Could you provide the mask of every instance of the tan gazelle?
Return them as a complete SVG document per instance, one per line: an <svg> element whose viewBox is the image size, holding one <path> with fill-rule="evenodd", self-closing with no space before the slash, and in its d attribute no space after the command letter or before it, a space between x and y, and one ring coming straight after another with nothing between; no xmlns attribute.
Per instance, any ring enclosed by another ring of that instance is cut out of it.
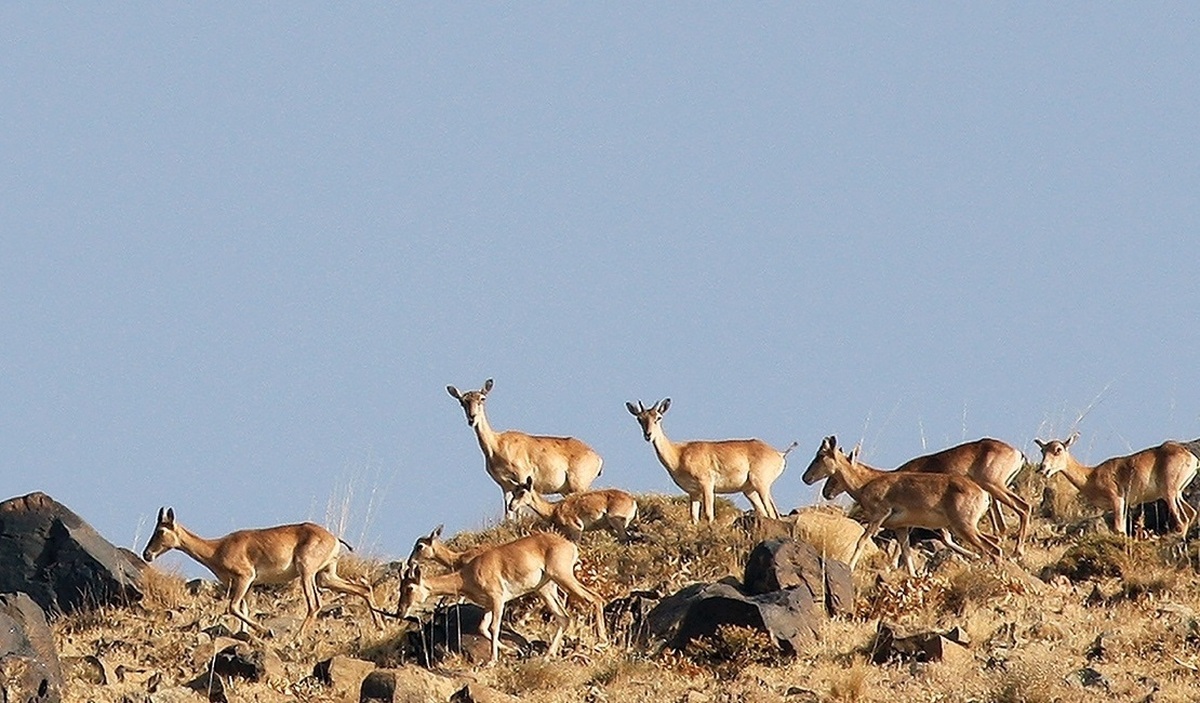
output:
<svg viewBox="0 0 1200 703"><path fill-rule="evenodd" d="M1126 515L1130 506L1161 499L1166 502L1170 515L1185 536L1191 523L1195 520L1197 511L1183 499L1182 492L1196 476L1200 460L1182 443L1171 441L1127 455L1110 458L1095 466L1084 465L1071 456L1068 448L1079 437L1077 432L1064 440L1035 441L1042 451L1041 472L1048 477L1060 472L1091 505L1113 512L1111 527L1116 532L1126 535Z"/></svg>
<svg viewBox="0 0 1200 703"><path fill-rule="evenodd" d="M245 597L252 584L283 584L299 578L307 608L307 614L300 628L301 634L314 621L321 606L319 588L360 596L367 602L374 623L380 624L375 608L370 585L346 581L337 574L337 564L342 541L320 525L305 523L236 531L218 539L205 539L191 532L176 521L173 508L160 509L155 529L142 555L145 562L152 562L157 556L171 549L178 549L206 567L229 589L228 612L259 633L265 630L250 619Z"/></svg>
<svg viewBox="0 0 1200 703"><path fill-rule="evenodd" d="M908 536L909 528L918 527L942 531L947 545L960 554L973 557L977 555L956 544L944 531L948 530L971 547L999 559L1001 551L996 538L978 532L978 523L987 511L991 500L989 494L971 479L965 476L947 474L880 471L857 462L854 452L848 456L837 447L836 437L825 438L802 478L807 486L823 479L838 481L859 505L867 525L855 548L849 565L853 568L867 542L882 528L895 528L908 572L915 575Z"/></svg>
<svg viewBox="0 0 1200 703"><path fill-rule="evenodd" d="M557 502L550 502L533 489L531 479L527 479L525 483L514 490L508 508L510 512L516 512L523 507L527 507L542 519L574 541L578 541L585 530L602 527L610 530L621 540L627 539L627 528L637 518L638 508L636 500L630 493L617 489L601 489L572 494Z"/></svg>
<svg viewBox="0 0 1200 703"><path fill-rule="evenodd" d="M648 409L639 401L637 406L626 402L627 410L638 420L646 441L652 443L656 454L674 482L690 497L690 513L692 524L699 523L701 507L708 522L714 521L715 494L744 493L758 514L777 519L779 514L770 492L772 484L784 471L787 454L796 444L781 452L760 439L737 439L714 441L693 441L674 443L666 437L661 424L662 418L670 406L670 398L665 398Z"/></svg>
<svg viewBox="0 0 1200 703"><path fill-rule="evenodd" d="M496 432L489 423L484 408L486 397L493 387L493 379L488 379L480 390L461 392L454 386L447 386L448 393L458 401L462 407L469 425L474 429L485 460L486 471L503 490L503 502L506 512L512 490L531 477L536 490L542 493L566 495L586 490L602 471L602 458L587 445L577 438L533 435L514 430Z"/></svg>
<svg viewBox="0 0 1200 703"><path fill-rule="evenodd" d="M426 576L418 563L411 563L403 575L397 611L405 618L412 616L419 605L434 596L461 596L479 605L486 610L480 632L491 640L491 663L498 658L502 618L506 602L530 593L536 593L555 617L557 628L549 646L549 654L553 656L559 652L565 629L570 620L559 591L560 586L569 596L591 605L595 615L598 638L602 643L607 641L601 598L581 584L573 573L579 561L579 551L574 543L559 535L551 533L537 533L485 550L456 570L440 576Z"/></svg>
<svg viewBox="0 0 1200 703"><path fill-rule="evenodd" d="M909 460L897 468L896 472L937 473L969 476L993 497L989 512L994 530L998 536L1006 529L999 504L1007 505L1017 513L1019 524L1015 554L1024 554L1024 545L1028 530L1031 507L1028 502L1010 488L1010 484L1025 463L1025 456L1014 447L996 439L982 438ZM835 477L827 481L821 492L829 500L845 489Z"/></svg>

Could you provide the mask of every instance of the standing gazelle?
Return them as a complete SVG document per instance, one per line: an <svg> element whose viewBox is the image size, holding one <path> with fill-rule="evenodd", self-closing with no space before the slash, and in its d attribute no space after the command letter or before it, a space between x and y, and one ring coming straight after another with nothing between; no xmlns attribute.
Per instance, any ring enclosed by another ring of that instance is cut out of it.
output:
<svg viewBox="0 0 1200 703"><path fill-rule="evenodd" d="M1171 441L1127 455L1110 458L1095 466L1086 466L1070 455L1069 446L1079 437L1076 432L1065 440L1034 440L1042 451L1041 472L1048 477L1061 472L1086 500L1097 507L1114 511L1111 526L1115 532L1126 535L1126 515L1130 506L1161 499L1166 502L1169 513L1185 536L1198 511L1182 499L1182 492L1196 476L1200 460L1182 443Z"/></svg>
<svg viewBox="0 0 1200 703"><path fill-rule="evenodd" d="M637 406L627 402L627 410L638 420L646 441L651 442L660 461L676 484L690 496L690 514L693 525L699 522L701 507L708 522L714 521L715 494L744 493L758 514L771 518L778 518L779 513L770 493L771 485L784 471L787 453L796 446L794 442L782 453L760 439L737 439L717 441L694 441L675 443L667 438L661 426L662 418L670 406L670 398L666 398L647 409L640 400Z"/></svg>
<svg viewBox="0 0 1200 703"><path fill-rule="evenodd" d="M419 564L411 563L403 575L397 611L406 618L412 615L417 606L433 596L463 596L486 610L480 632L491 640L491 663L498 658L503 613L506 602L535 591L555 617L557 628L549 647L551 657L559 652L566 626L570 619L559 592L559 586L569 595L593 607L599 640L607 643L602 599L579 582L573 572L580 559L577 546L560 535L549 533L537 533L484 551L457 570L440 576L425 576Z"/></svg>
<svg viewBox="0 0 1200 703"><path fill-rule="evenodd" d="M630 493L617 489L602 489L573 494L556 503L551 503L533 489L531 479L527 479L525 483L514 490L508 508L510 513L515 513L522 507L527 507L540 517L573 541L579 541L585 530L602 527L610 530L622 541L626 541L628 527L637 518L638 508L636 500Z"/></svg>
<svg viewBox="0 0 1200 703"><path fill-rule="evenodd" d="M245 597L252 584L283 584L299 578L307 608L307 614L299 629L302 634L314 620L320 608L319 587L359 596L367 602L374 624L380 625L370 585L350 582L338 576L337 569L341 540L322 527L312 523L305 523L236 531L218 539L203 539L177 523L172 508L160 508L155 529L141 556L148 563L166 551L178 549L206 567L229 589L228 612L260 634L265 630L250 619Z"/></svg>
<svg viewBox="0 0 1200 703"><path fill-rule="evenodd" d="M1006 528L999 504L1007 505L1018 514L1019 525L1015 552L1018 556L1024 554L1024 543L1027 536L1031 507L1027 501L1010 488L1010 484L1025 463L1025 458L1021 451L1004 442L989 438L982 438L911 459L897 468L896 472L936 473L969 476L993 497L989 513L994 530L999 537ZM823 498L832 499L845 488L836 478L831 478L822 489Z"/></svg>
<svg viewBox="0 0 1200 703"><path fill-rule="evenodd" d="M475 431L485 459L485 470L501 488L506 517L511 492L532 476L534 488L542 493L565 495L586 490L602 471L602 458L585 443L575 438L532 435L514 430L499 432L493 430L485 414L485 400L493 385L493 379L488 379L480 390L461 392L453 385L447 386L447 392L461 404L468 423Z"/></svg>
<svg viewBox="0 0 1200 703"><path fill-rule="evenodd" d="M816 455L801 479L809 486L820 480L837 481L859 505L868 524L857 543L849 564L852 570L866 544L882 527L896 529L905 563L910 574L915 574L908 537L909 528L920 527L942 531L946 545L962 555L976 555L954 543L945 530L950 530L970 546L998 558L1002 553L995 538L978 532L978 522L988 510L991 496L967 476L932 473L878 471L857 462L854 451L848 456L837 447L836 437L830 436L824 439Z"/></svg>

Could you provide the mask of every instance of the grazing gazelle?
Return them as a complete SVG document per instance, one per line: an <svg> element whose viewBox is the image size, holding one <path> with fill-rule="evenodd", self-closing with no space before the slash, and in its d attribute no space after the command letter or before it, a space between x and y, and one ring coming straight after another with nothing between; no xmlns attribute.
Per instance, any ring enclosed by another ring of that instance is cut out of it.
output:
<svg viewBox="0 0 1200 703"><path fill-rule="evenodd" d="M1130 506L1161 499L1165 501L1171 516L1185 536L1198 511L1183 499L1182 492L1196 476L1200 460L1182 443L1171 441L1127 455L1110 458L1095 466L1086 466L1070 455L1069 446L1079 437L1076 432L1065 440L1034 440L1042 451L1041 472L1048 477L1061 472L1086 500L1097 507L1114 511L1111 526L1115 532L1126 535L1126 513Z"/></svg>
<svg viewBox="0 0 1200 703"><path fill-rule="evenodd" d="M421 561L435 561L451 569L459 569L468 561L489 548L489 546L478 546L461 551L453 550L440 540L444 525L439 524L429 535L424 535L416 539L409 560L410 564Z"/></svg>
<svg viewBox="0 0 1200 703"><path fill-rule="evenodd" d="M638 507L635 498L627 492L616 489L602 489L573 494L555 503L548 501L533 488L531 478L514 490L507 509L513 514L523 507L528 507L544 521L549 523L573 541L578 541L585 530L601 527L609 528L621 541L627 539L627 528L637 517Z"/></svg>
<svg viewBox="0 0 1200 703"><path fill-rule="evenodd" d="M823 479L837 480L859 505L868 523L857 543L849 565L853 569L866 543L883 527L897 530L903 556L909 573L915 575L908 537L909 528L920 527L942 531L946 544L961 555L976 556L955 543L944 530L949 530L969 545L998 559L1002 553L995 538L978 532L978 522L987 511L991 500L989 494L969 477L949 474L880 471L858 463L853 452L849 457L837 447L836 438L830 435L824 439L816 455L802 477L807 486Z"/></svg>
<svg viewBox="0 0 1200 703"><path fill-rule="evenodd" d="M499 432L493 430L485 414L485 400L493 385L493 379L488 379L480 390L461 392L453 385L447 386L447 392L461 404L468 423L475 431L485 459L485 470L501 488L506 517L511 492L532 476L535 489L542 493L566 495L587 490L602 470L602 458L585 443L576 438L532 435L514 430Z"/></svg>
<svg viewBox="0 0 1200 703"><path fill-rule="evenodd" d="M994 530L998 536L1006 530L1000 507L1001 502L1013 509L1018 514L1019 524L1015 554L1023 555L1031 508L1028 502L1008 486L1024 465L1025 458L1021 451L1001 441L989 438L982 438L909 460L897 468L896 472L937 473L969 476L993 497L989 513ZM844 486L835 478L830 478L821 492L826 499L831 499L844 490Z"/></svg>
<svg viewBox="0 0 1200 703"><path fill-rule="evenodd" d="M660 461L676 484L690 496L690 514L693 525L699 522L701 507L708 522L714 521L715 494L743 493L751 503L757 513L770 518L778 518L779 514L770 492L771 485L784 471L787 453L797 445L794 441L783 453L759 439L737 439L717 441L694 441L675 443L667 438L661 426L662 418L670 406L670 399L666 398L647 409L640 400L636 406L627 402L627 410L638 420L646 441L651 442Z"/></svg>
<svg viewBox="0 0 1200 703"><path fill-rule="evenodd" d="M266 630L251 620L245 598L252 584L283 584L299 578L307 608L307 614L299 629L302 634L314 620L320 608L319 588L360 596L368 603L374 624L381 625L374 604L370 585L350 582L337 575L337 562L342 541L324 528L312 523L305 523L236 531L218 539L204 539L176 522L173 508L160 508L155 529L141 556L148 563L166 551L178 549L206 567L229 589L228 611L259 634Z"/></svg>
<svg viewBox="0 0 1200 703"><path fill-rule="evenodd" d="M570 619L559 592L559 586L573 597L593 607L599 640L607 643L602 599L581 584L574 575L574 569L580 559L577 545L554 533L536 533L484 551L457 570L440 576L426 576L418 564L410 563L402 578L398 607L401 617L410 617L418 606L433 596L462 596L483 607L485 612L480 631L491 640L491 663L498 658L503 613L506 602L535 591L555 617L557 628L549 647L550 656L558 653L565 629Z"/></svg>

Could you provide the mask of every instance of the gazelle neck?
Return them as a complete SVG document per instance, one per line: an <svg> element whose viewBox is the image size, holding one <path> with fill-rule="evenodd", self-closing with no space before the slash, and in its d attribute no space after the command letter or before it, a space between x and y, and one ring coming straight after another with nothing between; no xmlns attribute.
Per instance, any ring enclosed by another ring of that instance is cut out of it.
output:
<svg viewBox="0 0 1200 703"><path fill-rule="evenodd" d="M461 563L462 556L465 552L455 551L439 540L432 542L431 547L434 560L440 563L444 566L452 568L457 568Z"/></svg>
<svg viewBox="0 0 1200 703"><path fill-rule="evenodd" d="M674 471L678 468L680 453L680 446L670 441L666 436L660 422L652 425L650 432L650 440L661 463L670 471Z"/></svg>
<svg viewBox="0 0 1200 703"><path fill-rule="evenodd" d="M531 500L528 506L544 520L548 520L553 516L555 508L557 504L549 501L538 492L532 491L530 494Z"/></svg>
<svg viewBox="0 0 1200 703"><path fill-rule="evenodd" d="M1076 489L1082 491L1088 483L1091 476L1095 468L1087 466L1076 460L1073 456L1068 453L1066 457L1065 466L1059 473L1065 477Z"/></svg>
<svg viewBox="0 0 1200 703"><path fill-rule="evenodd" d="M486 457L490 458L496 453L497 445L497 435L488 421L485 410L480 405L480 409L475 421L474 426L478 441Z"/></svg>
<svg viewBox="0 0 1200 703"><path fill-rule="evenodd" d="M223 575L214 567L213 558L220 543L221 539L205 539L176 523L174 531L179 541L178 549L196 561L202 564L219 577Z"/></svg>
<svg viewBox="0 0 1200 703"><path fill-rule="evenodd" d="M463 592L464 580L461 570L456 570L445 574L427 577L423 579L422 583L429 592L428 597L451 595L458 595Z"/></svg>
<svg viewBox="0 0 1200 703"><path fill-rule="evenodd" d="M840 456L837 464L839 474L848 494L857 501L861 490L864 485L884 472L880 471L858 461L845 456Z"/></svg>

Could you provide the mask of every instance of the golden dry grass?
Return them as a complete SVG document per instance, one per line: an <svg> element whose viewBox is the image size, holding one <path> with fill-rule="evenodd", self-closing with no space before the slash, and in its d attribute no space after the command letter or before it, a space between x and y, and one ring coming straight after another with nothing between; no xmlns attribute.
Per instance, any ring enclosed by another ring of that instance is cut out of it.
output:
<svg viewBox="0 0 1200 703"><path fill-rule="evenodd" d="M574 701L841 701L865 703L907 701L1141 701L1168 702L1200 699L1200 583L1196 544L1183 548L1176 536L1137 543L1103 534L1074 536L1056 522L1041 515L1034 520L1027 556L996 565L986 561L936 560L913 579L882 556L864 560L856 573L857 617L826 622L816 645L792 658L781 657L756 633L732 629L683 653L641 651L615 631L609 647L597 647L591 621L578 609L561 657L533 656L523 660L506 652L496 666L478 668L459 658L444 663L444 669L525 701L551 703ZM224 590L211 584L193 593L178 575L149 571L144 603L125 609L106 608L56 620L54 627L63 658L97 656L126 679L102 686L74 679L65 701L143 701L152 684L162 689L189 681L204 670L205 629L219 623L236 630L236 622L224 615ZM728 501L719 502L717 525L688 525L686 501L676 497L640 496L642 539L622 545L604 531L584 535L581 577L609 599L637 589L668 593L688 584L740 574L755 536L734 525L738 513ZM370 658L383 666L404 664L395 643L405 626L391 621L376 631L358 599L326 595L324 612L310 632L298 639L286 629L304 616L298 586L251 592L251 616L280 628L280 635L263 643L282 659L283 675L273 682L234 681L230 700L271 702L328 700L328 692L311 677L313 664L336 654ZM942 663L873 665L867 658L881 618L903 633L963 627L971 641L966 656ZM347 558L340 571L348 577L371 579L382 607L394 608L398 576L383 564ZM528 637L546 639L552 628L538 604L527 601L512 609L512 625ZM503 542L529 532L532 522L518 522L452 538L455 548ZM1104 684L1084 686L1089 667L1103 676ZM396 547L404 557L412 543Z"/></svg>

